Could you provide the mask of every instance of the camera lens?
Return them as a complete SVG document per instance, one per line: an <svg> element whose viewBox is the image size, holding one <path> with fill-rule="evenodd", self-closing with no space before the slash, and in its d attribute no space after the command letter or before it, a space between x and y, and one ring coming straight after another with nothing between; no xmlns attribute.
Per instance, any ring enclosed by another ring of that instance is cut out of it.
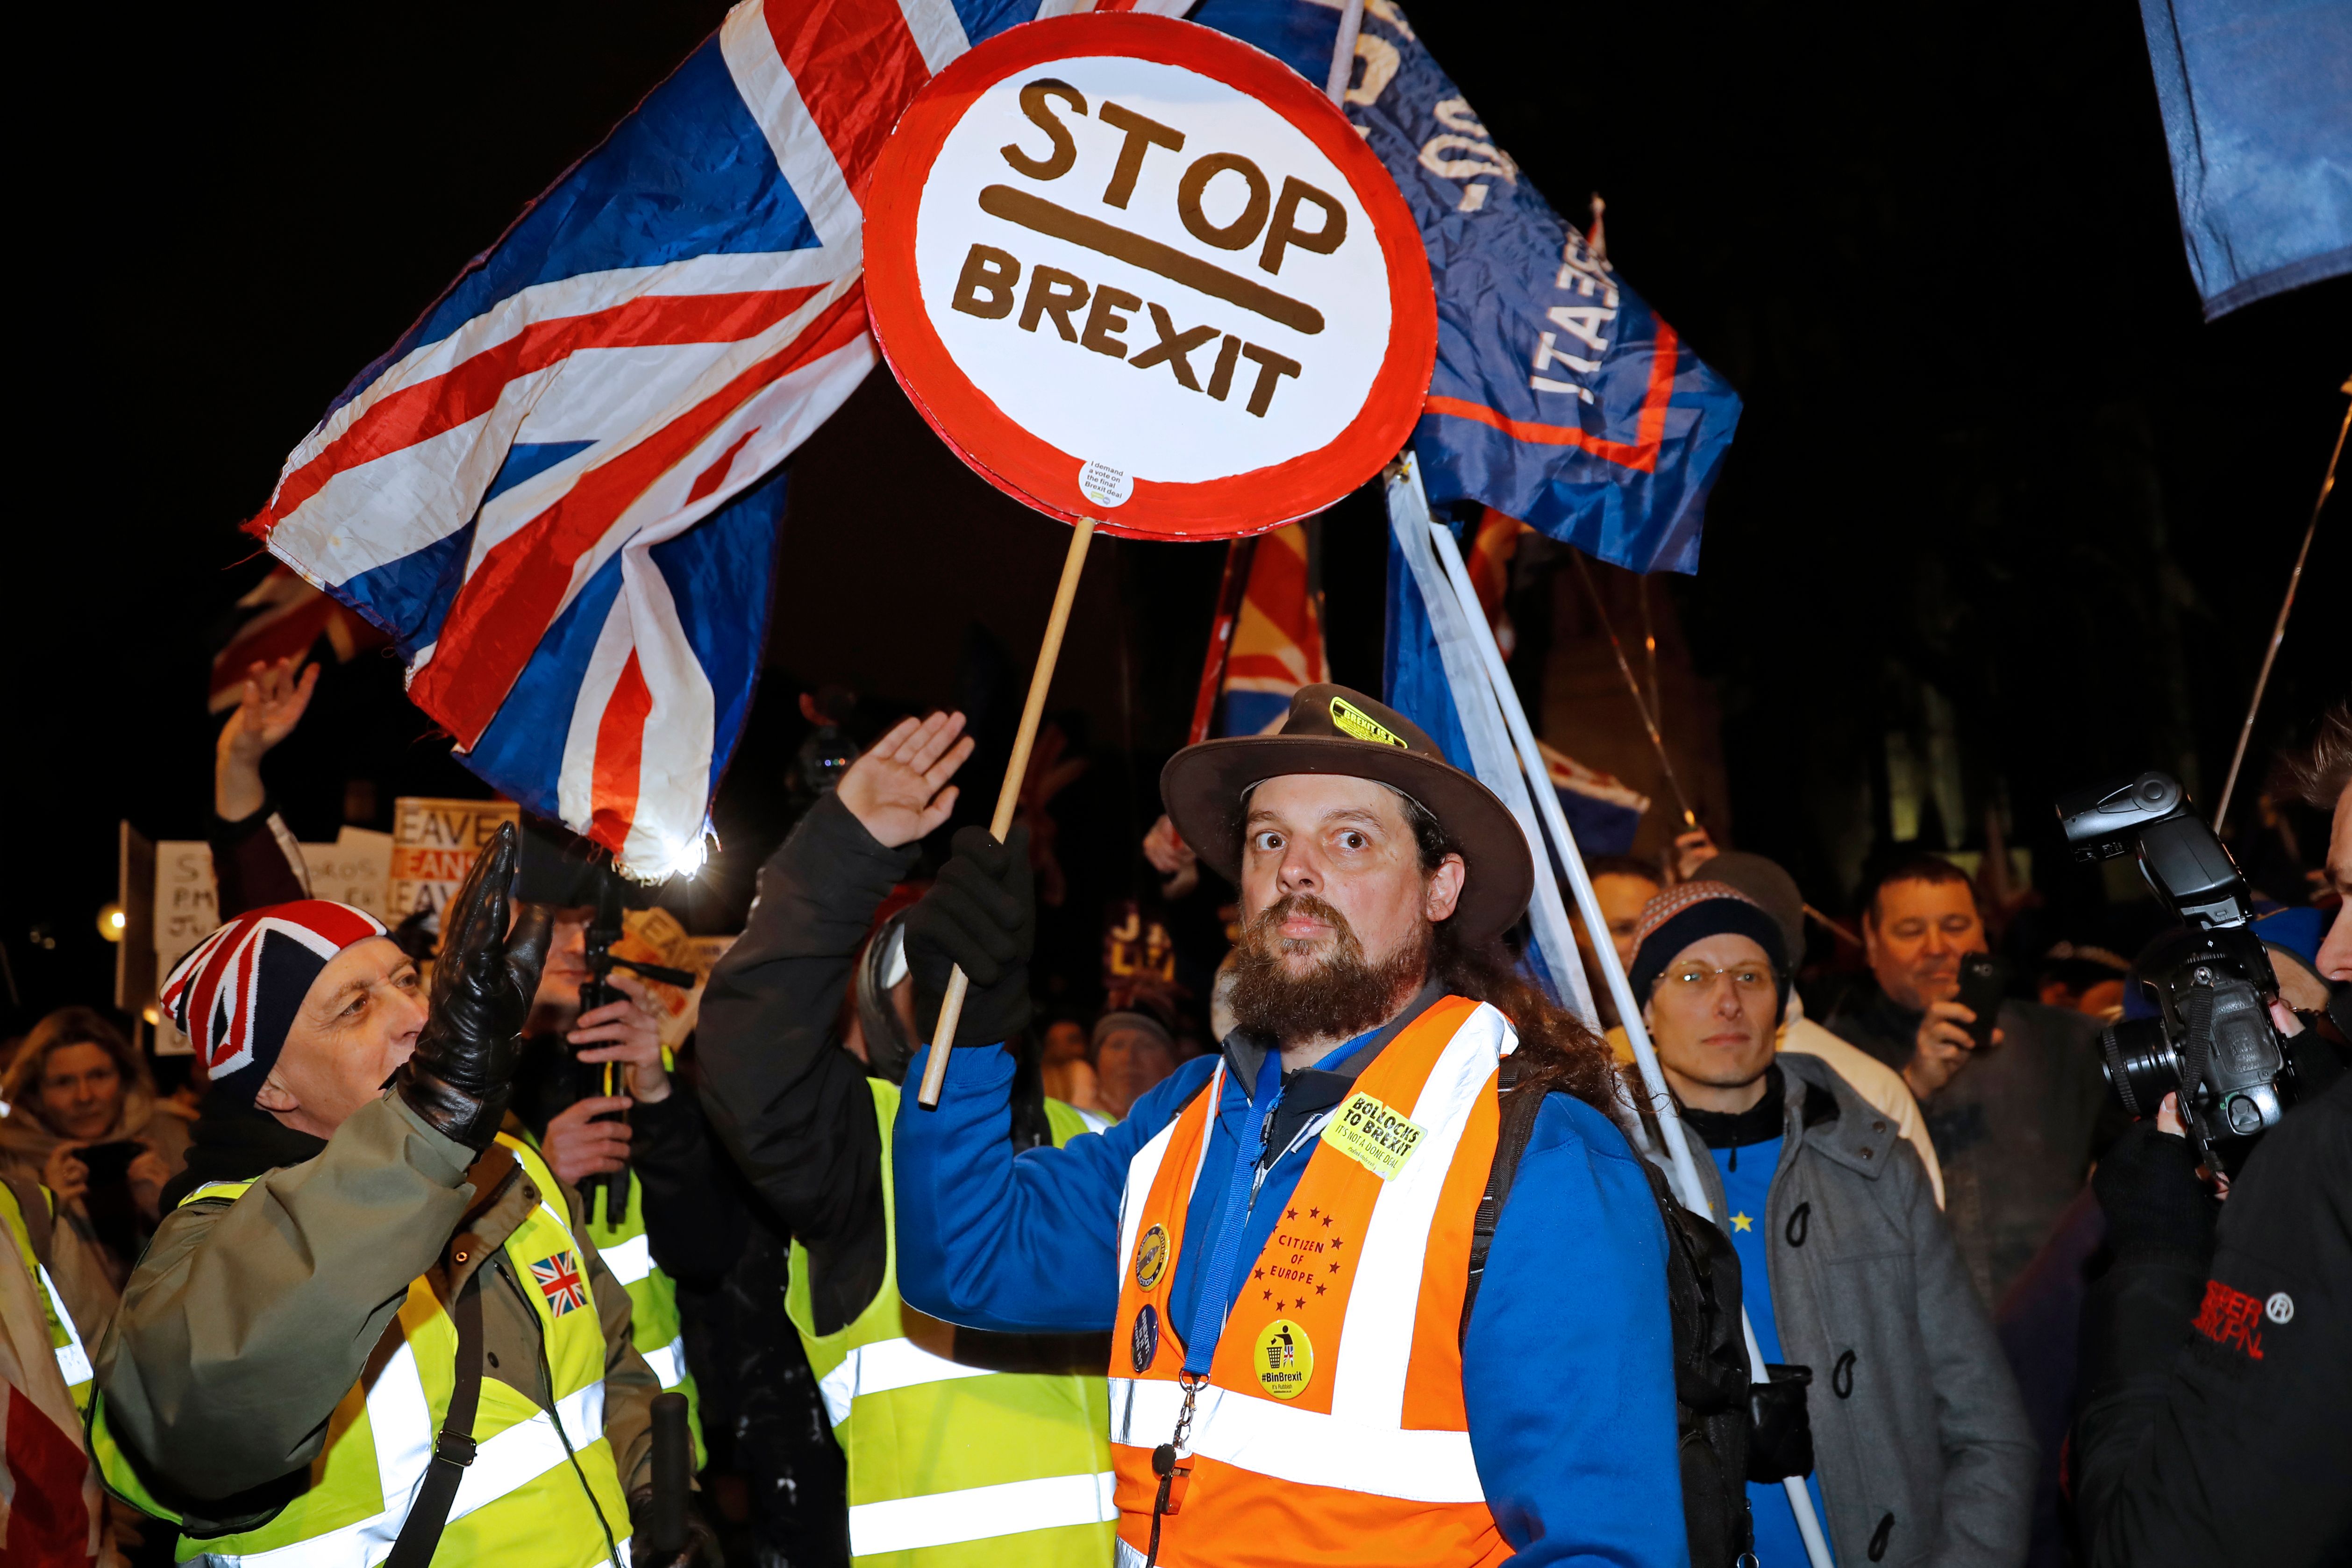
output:
<svg viewBox="0 0 2352 1568"><path fill-rule="evenodd" d="M2159 1018L2124 1020L2104 1030L2100 1037L2103 1075L2123 1108L2136 1117L2153 1116L2166 1095L2180 1088L2180 1068Z"/></svg>

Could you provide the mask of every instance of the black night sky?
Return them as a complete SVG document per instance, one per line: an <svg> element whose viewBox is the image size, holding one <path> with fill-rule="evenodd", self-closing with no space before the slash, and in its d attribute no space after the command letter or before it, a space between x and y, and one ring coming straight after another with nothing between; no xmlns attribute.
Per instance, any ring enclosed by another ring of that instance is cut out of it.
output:
<svg viewBox="0 0 2352 1568"><path fill-rule="evenodd" d="M2019 834L2052 866L2049 795L2104 771L2163 764L2215 795L2352 374L2352 280L2339 279L2203 323L2184 258L2139 14L2132 0L1806 12L1735 0L1641 5L1423 5L1412 20L1523 172L1574 220L1603 193L1612 260L1745 399L1746 414L1709 509L1702 572L1667 585L1693 666L1718 709L1729 837L1786 860L1822 906L1844 908L1854 856L1884 837L1884 737L1939 692L1973 800L2005 800ZM331 397L545 185L718 23L722 4L475 4L351 8L165 8L45 53L80 79L80 111L17 143L19 223L48 240L17 291L40 387L13 588L13 842L0 926L16 994L8 1034L57 1004L106 999L112 959L91 922L114 889L117 819L158 837L200 836L210 793L206 668L232 604L266 569L236 529ZM841 679L887 702L947 702L1007 657L1026 667L1065 536L970 477L878 374L795 459L768 673L719 822L745 848L773 836L775 783L798 738L801 683ZM1101 892L1148 816L1157 763L1182 737L1220 555L1215 546L1098 546L1055 704L1095 763L1064 837L1110 847ZM350 777L397 793L474 793L380 657L330 671L320 708L269 770L303 837L331 837ZM2352 684L2344 618L2352 566L2339 499L2323 525L2256 735L2251 769ZM1382 521L1362 497L1327 521L1323 561L1338 678L1378 689ZM704 898L719 924L749 867L728 865ZM2084 889L2053 868L2044 889L2063 910Z"/></svg>

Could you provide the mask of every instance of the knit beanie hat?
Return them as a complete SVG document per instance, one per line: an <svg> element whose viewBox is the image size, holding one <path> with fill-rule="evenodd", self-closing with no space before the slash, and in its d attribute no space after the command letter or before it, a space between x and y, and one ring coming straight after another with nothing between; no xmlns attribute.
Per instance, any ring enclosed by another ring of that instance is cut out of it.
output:
<svg viewBox="0 0 2352 1568"><path fill-rule="evenodd" d="M1717 934L1739 934L1754 940L1765 952L1775 974L1779 1006L1785 1013L1790 982L1787 946L1780 922L1760 904L1725 882L1699 880L1671 887L1643 906L1636 930L1637 950L1628 977L1636 1002L1646 1001L1652 987L1677 954L1693 943Z"/></svg>
<svg viewBox="0 0 2352 1568"><path fill-rule="evenodd" d="M330 900L304 900L256 909L224 924L177 962L161 989L160 1005L192 1042L216 1093L249 1103L273 1068L308 990L331 958L361 941L389 934L382 921L361 909Z"/></svg>

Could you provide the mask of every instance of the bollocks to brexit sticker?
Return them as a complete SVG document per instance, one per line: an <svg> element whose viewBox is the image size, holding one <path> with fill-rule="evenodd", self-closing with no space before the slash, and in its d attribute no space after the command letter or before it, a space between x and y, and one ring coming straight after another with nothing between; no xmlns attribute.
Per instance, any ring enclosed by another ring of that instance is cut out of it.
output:
<svg viewBox="0 0 2352 1568"><path fill-rule="evenodd" d="M1384 1181L1394 1177L1425 1138L1426 1129L1368 1093L1360 1090L1345 1100L1322 1129L1321 1139L1369 1169Z"/></svg>
<svg viewBox="0 0 2352 1568"><path fill-rule="evenodd" d="M1013 27L959 58L916 96L878 159L867 207L868 297L877 339L919 409L978 472L1036 508L1069 521L1096 516L1108 531L1145 537L1213 538L1256 532L1326 507L1373 475L1411 436L1434 363L1435 310L1423 240L1392 178L1322 94L1280 62L1214 30L1165 17L1095 12Z"/></svg>

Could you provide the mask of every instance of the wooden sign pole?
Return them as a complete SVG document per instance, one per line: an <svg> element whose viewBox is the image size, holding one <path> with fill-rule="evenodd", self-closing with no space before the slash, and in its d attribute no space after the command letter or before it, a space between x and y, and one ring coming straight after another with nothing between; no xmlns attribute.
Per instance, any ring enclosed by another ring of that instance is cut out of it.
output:
<svg viewBox="0 0 2352 1568"><path fill-rule="evenodd" d="M1010 830L1096 521L1084 518L1076 524L990 828L992 837L1003 844ZM957 1026L969 986L968 977L960 966L952 970L938 1019L933 1044L918 1096L919 1104L928 1110L937 1107Z"/></svg>

